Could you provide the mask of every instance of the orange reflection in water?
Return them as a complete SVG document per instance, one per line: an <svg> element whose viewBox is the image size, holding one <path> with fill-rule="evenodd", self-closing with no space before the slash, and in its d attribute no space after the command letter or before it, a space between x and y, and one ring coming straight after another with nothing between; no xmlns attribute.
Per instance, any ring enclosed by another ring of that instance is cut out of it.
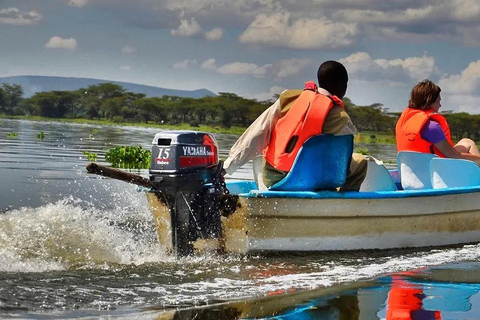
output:
<svg viewBox="0 0 480 320"><path fill-rule="evenodd" d="M387 313L386 320L406 320L410 319L415 320L434 320L441 319L440 311L423 310L423 300L425 297L422 287L404 280L400 277L393 276L392 281L391 288L388 295L387 306Z"/></svg>

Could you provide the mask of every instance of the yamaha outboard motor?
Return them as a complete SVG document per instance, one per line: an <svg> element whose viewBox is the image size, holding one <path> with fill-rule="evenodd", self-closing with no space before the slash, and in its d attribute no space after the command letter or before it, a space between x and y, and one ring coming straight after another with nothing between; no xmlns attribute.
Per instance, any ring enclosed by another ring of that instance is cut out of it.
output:
<svg viewBox="0 0 480 320"><path fill-rule="evenodd" d="M218 208L218 196L223 193L228 193L221 172L223 168L222 163L218 159L218 147L215 137L210 133L191 131L166 131L155 134L152 144L152 157L150 171L150 178L156 190L160 192L169 208L171 219L172 247L176 254L180 256L188 255L193 253L193 242L200 238L205 239L218 239L221 234L221 227L220 214Z"/></svg>

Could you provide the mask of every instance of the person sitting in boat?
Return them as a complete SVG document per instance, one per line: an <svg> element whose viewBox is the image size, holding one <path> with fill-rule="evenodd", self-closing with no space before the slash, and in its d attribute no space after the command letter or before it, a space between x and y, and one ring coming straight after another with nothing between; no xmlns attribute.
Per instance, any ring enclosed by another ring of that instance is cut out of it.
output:
<svg viewBox="0 0 480 320"><path fill-rule="evenodd" d="M449 127L445 117L438 113L441 104L440 87L430 80L423 80L414 86L411 92L409 104L407 108L402 113L396 125L396 131L397 151L412 151L435 154L441 157L450 158L464 159L473 161L480 165L480 152L474 141L465 137L455 144L452 141Z"/></svg>
<svg viewBox="0 0 480 320"><path fill-rule="evenodd" d="M311 112L307 113L307 117L315 117L314 125L304 126L302 132L296 133L302 143L309 137L320 134L348 135L356 133L356 129L349 116L344 109L342 99L347 91L348 73L344 66L336 61L327 61L321 64L317 72L318 88L314 82L307 82L303 90L286 90L282 92L277 100L257 118L232 147L224 164L225 173L232 174L243 165L256 157L263 154L263 181L266 187L271 186L283 179L292 167L294 156L287 160L283 159L269 146L276 145L283 145L287 146L293 136L285 137L275 134L279 130L289 130L301 121L312 124L312 120L299 117L299 113L304 114L309 105L313 100L311 96L320 95L328 99L315 99L316 103L309 106L322 110L328 110L320 117ZM345 185L339 189L343 191L352 190L358 191L366 175L367 167L367 159L362 155L353 153ZM297 152L301 148L301 143L293 143L292 152ZM313 91L316 95L305 94L306 91ZM296 110L293 114L290 109Z"/></svg>

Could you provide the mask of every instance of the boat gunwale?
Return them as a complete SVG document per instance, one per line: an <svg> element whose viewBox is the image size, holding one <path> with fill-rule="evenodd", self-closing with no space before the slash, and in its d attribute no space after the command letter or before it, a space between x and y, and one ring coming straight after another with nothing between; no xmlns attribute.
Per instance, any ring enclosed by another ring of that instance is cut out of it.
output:
<svg viewBox="0 0 480 320"><path fill-rule="evenodd" d="M480 192L480 185L476 186L456 187L449 188L435 189L406 190L386 191L370 191L366 192L350 191L341 192L328 190L320 191L277 191L249 189L249 192L231 192L231 193L243 198L287 198L310 199L388 199L401 198L424 197L430 197L448 195L467 194ZM255 186L255 181L237 180L231 180L227 182L227 187L236 184L243 184L246 186L250 185Z"/></svg>

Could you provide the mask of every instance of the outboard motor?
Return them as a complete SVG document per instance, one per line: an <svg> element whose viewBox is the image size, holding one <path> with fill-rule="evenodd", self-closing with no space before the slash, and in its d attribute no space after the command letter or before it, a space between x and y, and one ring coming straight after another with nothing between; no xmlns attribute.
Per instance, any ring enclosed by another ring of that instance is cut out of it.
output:
<svg viewBox="0 0 480 320"><path fill-rule="evenodd" d="M221 224L218 206L218 196L223 193L228 193L221 172L224 164L218 160L218 147L215 137L210 133L191 131L166 131L155 134L152 144L152 157L150 171L150 179L155 189L159 191L164 198L169 209L171 218L172 248L178 256L193 254L193 242L200 238L205 239L219 239L221 232Z"/></svg>

